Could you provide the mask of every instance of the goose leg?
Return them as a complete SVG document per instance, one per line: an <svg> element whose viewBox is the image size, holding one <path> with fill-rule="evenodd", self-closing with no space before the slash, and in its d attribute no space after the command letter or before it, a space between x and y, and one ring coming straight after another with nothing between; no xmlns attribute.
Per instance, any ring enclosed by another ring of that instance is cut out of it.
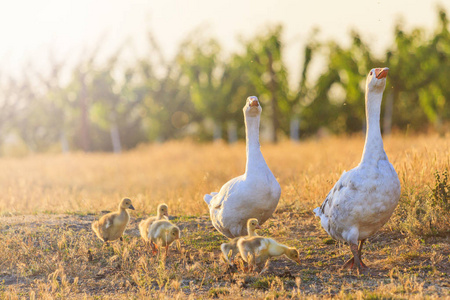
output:
<svg viewBox="0 0 450 300"><path fill-rule="evenodd" d="M363 244L365 241L366 240L361 240L359 246L358 250L358 254L360 262L362 269L368 269L367 265L365 265L361 258L362 252Z"/></svg>
<svg viewBox="0 0 450 300"><path fill-rule="evenodd" d="M152 250L152 255L155 255L157 252L158 247L156 245L153 241L150 241L150 243Z"/></svg>
<svg viewBox="0 0 450 300"><path fill-rule="evenodd" d="M356 267L359 269L368 269L367 265L365 265L361 258L362 252L363 244L365 241L366 240L361 240L357 249L357 256L359 260L359 267L357 263ZM355 266L355 256L354 256L348 260L343 266L342 268L345 269L353 269ZM353 252L353 249L352 252L355 255ZM355 246L357 245L352 245Z"/></svg>
<svg viewBox="0 0 450 300"><path fill-rule="evenodd" d="M253 253L248 252L247 255L247 271L250 272L254 272L257 267L254 255L253 254Z"/></svg>
<svg viewBox="0 0 450 300"><path fill-rule="evenodd" d="M234 258L236 254L234 250L232 250L228 253L227 260L230 266L233 266L234 264Z"/></svg>
<svg viewBox="0 0 450 300"><path fill-rule="evenodd" d="M362 267L361 262L359 257L359 253L358 246L357 244L353 244L350 246L351 252L352 250L354 261L354 265L355 263L358 271L358 273L362 272Z"/></svg>
<svg viewBox="0 0 450 300"><path fill-rule="evenodd" d="M343 269L353 269L354 265L354 257L351 258L347 261L345 263L342 268Z"/></svg>
<svg viewBox="0 0 450 300"><path fill-rule="evenodd" d="M267 262L261 262L260 266L257 267L261 270L259 274L260 275L264 273L269 270L270 264L270 260L265 261Z"/></svg>

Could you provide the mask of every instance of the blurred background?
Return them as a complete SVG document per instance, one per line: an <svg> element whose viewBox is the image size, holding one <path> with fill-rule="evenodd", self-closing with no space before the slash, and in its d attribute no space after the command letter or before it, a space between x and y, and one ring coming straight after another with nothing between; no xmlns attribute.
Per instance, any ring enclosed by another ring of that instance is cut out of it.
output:
<svg viewBox="0 0 450 300"><path fill-rule="evenodd" d="M333 134L362 133L365 125L364 88L366 74L372 67L390 67L382 108L381 124L384 135L394 131L418 133L438 132L443 135L449 130L450 116L450 64L449 1L363 1L355 0L333 1L205 1L135 1L102 0L96 1L19 1L2 2L0 12L0 155L21 155L36 152L100 151L120 152L143 143L162 142L173 139L190 139L198 142L220 140L232 143L245 136L242 108L248 95L257 95L262 103L262 140L274 142L285 139L299 140Z"/></svg>

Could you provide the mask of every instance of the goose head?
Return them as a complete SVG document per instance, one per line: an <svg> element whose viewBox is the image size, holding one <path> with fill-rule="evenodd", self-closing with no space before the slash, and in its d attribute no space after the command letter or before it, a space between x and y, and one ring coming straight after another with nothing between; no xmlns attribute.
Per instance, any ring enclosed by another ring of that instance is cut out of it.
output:
<svg viewBox="0 0 450 300"><path fill-rule="evenodd" d="M169 217L168 212L168 206L165 204L160 204L158 207L158 208L157 212L158 216L162 217L163 216Z"/></svg>
<svg viewBox="0 0 450 300"><path fill-rule="evenodd" d="M120 203L119 208L125 210L123 209L128 209L135 210L135 209L132 204L130 199L128 198L124 198Z"/></svg>
<svg viewBox="0 0 450 300"><path fill-rule="evenodd" d="M244 113L244 115L252 117L255 117L260 115L262 111L258 98L255 96L251 96L247 98L246 103L246 104L243 109Z"/></svg>
<svg viewBox="0 0 450 300"><path fill-rule="evenodd" d="M384 91L386 83L386 79L389 69L389 68L385 67L387 68L375 68L371 69L367 77L366 84L366 92L382 93Z"/></svg>

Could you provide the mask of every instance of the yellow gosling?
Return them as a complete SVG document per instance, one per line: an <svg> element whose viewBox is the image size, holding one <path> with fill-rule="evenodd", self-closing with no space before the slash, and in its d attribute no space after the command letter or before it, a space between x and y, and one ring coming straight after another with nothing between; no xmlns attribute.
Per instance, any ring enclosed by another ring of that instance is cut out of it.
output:
<svg viewBox="0 0 450 300"><path fill-rule="evenodd" d="M165 253L168 257L168 248L173 241L180 239L180 230L177 226L166 220L160 220L155 222L149 227L148 238L152 246L153 254L156 254L156 250L160 246L165 247Z"/></svg>
<svg viewBox="0 0 450 300"><path fill-rule="evenodd" d="M223 256L222 256L227 263L231 266L235 256L239 251L237 245L238 240L241 238L251 237L254 236L258 236L258 234L254 231L257 229L261 229L261 228L257 219L256 218L252 218L247 220L247 229L248 235L244 237L237 237L232 239L227 243L225 243L221 244L221 249Z"/></svg>
<svg viewBox="0 0 450 300"><path fill-rule="evenodd" d="M297 250L293 247L289 247L281 244L270 238L256 236L243 239L239 239L237 246L239 250L240 254L244 261L248 263L249 266L256 267L261 270L261 268L266 262L269 259L276 256L285 255L290 259L300 264L299 254Z"/></svg>
<svg viewBox="0 0 450 300"><path fill-rule="evenodd" d="M128 225L130 218L129 214L126 209L135 209L132 204L131 199L125 198L120 202L118 211L109 213L101 217L98 221L94 221L92 224L92 229L101 240L105 242L113 241L117 239L122 238L123 233Z"/></svg>
<svg viewBox="0 0 450 300"><path fill-rule="evenodd" d="M141 236L144 240L144 241L148 241L148 232L150 227L155 221L164 220L168 220L168 215L169 217L168 210L168 206L165 204L159 204L157 210L157 215L153 216L141 221L139 224L139 228Z"/></svg>

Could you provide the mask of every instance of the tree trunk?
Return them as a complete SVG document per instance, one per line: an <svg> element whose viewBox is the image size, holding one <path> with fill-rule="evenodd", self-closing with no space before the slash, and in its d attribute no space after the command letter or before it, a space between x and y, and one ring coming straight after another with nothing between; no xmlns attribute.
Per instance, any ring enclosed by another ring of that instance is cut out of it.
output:
<svg viewBox="0 0 450 300"><path fill-rule="evenodd" d="M116 153L121 153L122 149L121 144L119 132L117 125L114 123L113 122L110 128L110 133L112 141L113 148L113 152Z"/></svg>
<svg viewBox="0 0 450 300"><path fill-rule="evenodd" d="M222 127L221 123L214 121L213 138L214 141L218 141L222 139Z"/></svg>
<svg viewBox="0 0 450 300"><path fill-rule="evenodd" d="M279 126L278 117L278 113L276 95L277 85L275 77L276 76L275 72L273 68L273 57L271 52L267 48L268 62L268 66L270 77L270 82L269 86L271 97L272 120L272 135L271 139L273 143L277 143L278 141L277 134Z"/></svg>
<svg viewBox="0 0 450 300"><path fill-rule="evenodd" d="M295 116L291 119L290 124L290 135L291 141L297 142L299 141L299 137L300 131L299 132L300 122L300 118L299 116Z"/></svg>
<svg viewBox="0 0 450 300"><path fill-rule="evenodd" d="M394 98L394 93L388 93L385 102L384 118L383 123L383 134L388 136L391 132L392 122L393 108Z"/></svg>
<svg viewBox="0 0 450 300"><path fill-rule="evenodd" d="M228 135L228 140L229 144L235 143L237 140L237 127L235 122L233 121L229 122L228 125L227 129Z"/></svg>
<svg viewBox="0 0 450 300"><path fill-rule="evenodd" d="M69 146L68 142L67 137L64 131L62 131L60 137L61 147L62 153L68 153L69 151Z"/></svg>
<svg viewBox="0 0 450 300"><path fill-rule="evenodd" d="M88 107L87 90L85 80L85 74L80 74L81 88L80 100L81 116L81 140L83 151L87 152L91 150L89 131L89 124Z"/></svg>

